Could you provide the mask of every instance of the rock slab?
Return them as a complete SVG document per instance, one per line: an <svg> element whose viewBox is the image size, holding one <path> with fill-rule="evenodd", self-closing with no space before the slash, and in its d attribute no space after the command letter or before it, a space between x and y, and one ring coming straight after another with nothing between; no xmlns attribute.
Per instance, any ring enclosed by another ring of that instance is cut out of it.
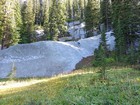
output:
<svg viewBox="0 0 140 105"><path fill-rule="evenodd" d="M82 60L84 58L93 55L94 50L98 48L100 41L100 35L85 39L82 39L78 41L67 42L51 41L44 41L28 44L24 44L16 45L4 50L0 51L0 78L7 78L10 73L15 69L16 73L15 73L14 77L18 78L25 77L48 77L63 73L68 73L75 69L76 64ZM112 42L111 43L113 42L109 40L108 42ZM110 39L113 40L115 39Z"/></svg>

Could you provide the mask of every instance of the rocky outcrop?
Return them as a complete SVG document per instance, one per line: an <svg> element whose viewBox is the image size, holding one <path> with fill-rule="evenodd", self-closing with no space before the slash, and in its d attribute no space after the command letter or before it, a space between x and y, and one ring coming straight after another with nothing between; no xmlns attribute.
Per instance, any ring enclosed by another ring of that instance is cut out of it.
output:
<svg viewBox="0 0 140 105"><path fill-rule="evenodd" d="M86 39L84 40L79 42L72 42L70 43L62 42L48 41L38 42L30 44L24 44L13 46L5 50L1 51L0 52L0 76L1 78L5 78L12 72L13 68L17 71L16 72L15 77L36 77L53 76L62 73L67 73L75 69L75 65L84 57L91 55L93 51L91 52L90 53L90 48L91 46L92 51L94 49L94 45L87 47L87 50L84 45L85 41L90 45L91 42L92 44L93 39ZM80 46L79 44L81 42Z"/></svg>
<svg viewBox="0 0 140 105"><path fill-rule="evenodd" d="M45 41L28 44L22 44L10 47L10 48L0 51L0 78L7 78L13 71L14 69L15 75L12 76L14 76L18 78L23 77L44 77L48 76L48 77L63 73L67 73L70 72L75 69L76 64L82 60L82 59L92 55L95 49L98 48L100 41L100 36L101 35L85 39L82 39L78 41L67 42L49 41ZM113 41L108 41L111 42Z"/></svg>

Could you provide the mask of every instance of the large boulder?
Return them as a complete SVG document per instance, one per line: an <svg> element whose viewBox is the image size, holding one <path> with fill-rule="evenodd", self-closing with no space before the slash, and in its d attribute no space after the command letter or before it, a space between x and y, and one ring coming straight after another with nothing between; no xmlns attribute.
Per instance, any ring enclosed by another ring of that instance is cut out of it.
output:
<svg viewBox="0 0 140 105"><path fill-rule="evenodd" d="M75 22L70 22L68 25L69 28L68 29L69 34L73 37L71 38L76 40L78 39L82 39L85 38L86 32L84 28L85 28L85 22L82 22L82 23L79 21L73 21Z"/></svg>
<svg viewBox="0 0 140 105"><path fill-rule="evenodd" d="M82 60L84 58L92 55L95 49L98 48L100 41L100 36L101 35L85 39L82 39L78 41L66 42L49 41L45 41L28 44L22 44L10 47L10 48L0 51L0 78L7 78L9 74L11 74L15 69L15 73L16 72L14 76L18 78L21 77L43 77L48 76L48 77L63 73L67 73L70 72L75 69L76 64Z"/></svg>

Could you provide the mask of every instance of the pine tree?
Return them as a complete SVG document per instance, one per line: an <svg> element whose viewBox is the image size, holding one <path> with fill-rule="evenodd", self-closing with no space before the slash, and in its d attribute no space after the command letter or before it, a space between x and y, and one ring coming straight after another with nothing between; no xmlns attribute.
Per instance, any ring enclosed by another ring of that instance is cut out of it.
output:
<svg viewBox="0 0 140 105"><path fill-rule="evenodd" d="M120 56L124 53L123 50L125 49L124 46L125 48L124 43L125 39L124 41L124 35L122 31L122 27L119 16L120 15L120 11L121 9L120 8L121 4L117 4L120 2L115 1L113 2L112 3L112 13L113 13L112 17L113 21L112 19L113 25L115 36L116 40L115 38L116 46L115 45L116 50L116 55L117 59L121 58L118 56Z"/></svg>
<svg viewBox="0 0 140 105"><path fill-rule="evenodd" d="M73 0L72 9L73 7L73 20L79 20L80 15L78 11L79 10L78 7L78 1L77 0Z"/></svg>
<svg viewBox="0 0 140 105"><path fill-rule="evenodd" d="M94 54L95 58L93 62L93 66L101 68L100 69L100 70L101 76L100 74L101 79L106 79L106 73L105 72L107 64L106 60L107 56L106 55L106 51L105 46L103 41L102 41L98 49L95 50Z"/></svg>
<svg viewBox="0 0 140 105"><path fill-rule="evenodd" d="M4 27L3 26L5 21L4 14L5 16L4 11L5 11L4 6L6 2L6 0L1 0L0 3L0 11L1 9L0 14L0 37L1 49L3 49L4 45L3 46L4 38L4 32L3 34Z"/></svg>
<svg viewBox="0 0 140 105"><path fill-rule="evenodd" d="M122 57L122 54L123 56L126 52L126 49L125 36L123 33L122 26L120 19L118 19L116 27L114 30L115 36L116 40L115 38L116 44L115 49L116 47L116 52L117 60L120 61Z"/></svg>
<svg viewBox="0 0 140 105"><path fill-rule="evenodd" d="M15 13L14 7L15 5L14 6L15 1L7 0L6 1L4 0L0 2L1 11L0 16L1 14L1 20L0 18L1 22L0 27L1 32L0 34L1 38L0 36L1 42L1 47L2 45L1 49L3 49L5 46L6 48L12 45L14 45L18 43L19 41L19 34L17 28Z"/></svg>
<svg viewBox="0 0 140 105"><path fill-rule="evenodd" d="M22 24L23 25L22 21L21 10L21 5L19 0L15 0L14 3L14 12L16 13L14 13L16 25L16 30L19 35L23 34L22 33L22 26L23 28Z"/></svg>
<svg viewBox="0 0 140 105"><path fill-rule="evenodd" d="M18 44L20 37L20 33L21 23L22 25L20 18L21 20L20 14L18 18L16 16L20 10L18 10L16 11L14 7L17 6L16 8L18 9L20 5L14 5L19 2L15 0L12 1L11 0L9 1L6 1L12 5L11 6L11 8L9 8L9 12L11 9L11 13L9 17L8 17L11 23L10 25L9 23L9 28L11 28L11 33L9 32L11 35L10 40L9 38L9 43L8 47L12 45ZM9 2L11 1L12 2L11 3Z"/></svg>
<svg viewBox="0 0 140 105"><path fill-rule="evenodd" d="M44 12L43 8L44 4L43 6L43 0L40 0L39 4L40 4L39 12L39 16L40 22L39 24L43 26L43 10Z"/></svg>
<svg viewBox="0 0 140 105"><path fill-rule="evenodd" d="M66 31L65 23L66 21L66 14L65 16L66 9L64 7L63 3L61 1L53 0L52 5L49 10L49 17L50 18L46 19L45 27L44 28L48 38L50 39L48 40L58 40L58 36L60 35L64 35Z"/></svg>
<svg viewBox="0 0 140 105"><path fill-rule="evenodd" d="M79 0L79 8L80 20L81 22L84 18L84 1L83 0Z"/></svg>
<svg viewBox="0 0 140 105"><path fill-rule="evenodd" d="M85 14L88 1L89 0L83 0L84 9L83 12L83 18L85 22Z"/></svg>
<svg viewBox="0 0 140 105"><path fill-rule="evenodd" d="M22 32L23 32L21 36L21 43L28 43L32 42L32 37L34 29L34 24L35 20L34 22L35 17L34 19L33 6L33 1L32 0L28 0L26 1L25 1L22 7L22 16L23 26L22 30L23 28Z"/></svg>
<svg viewBox="0 0 140 105"><path fill-rule="evenodd" d="M87 2L87 0L66 0L67 2L66 3L66 7L68 16L68 20L70 21L74 20L72 21L77 21L78 20L83 21L84 17L85 9Z"/></svg>
<svg viewBox="0 0 140 105"><path fill-rule="evenodd" d="M48 25L49 33L49 37L50 39L48 40L57 40L58 38L58 34L59 32L57 22L57 16L58 12L57 9L58 11L57 4L56 0L53 0L53 3L51 7L50 6L49 16Z"/></svg>
<svg viewBox="0 0 140 105"><path fill-rule="evenodd" d="M100 23L105 25L105 29L108 31L111 25L111 5L110 0L104 0L100 1L100 6L101 4L100 9L100 19L101 17Z"/></svg>
<svg viewBox="0 0 140 105"><path fill-rule="evenodd" d="M106 41L107 43L106 38L106 36L105 31L106 33L105 28L105 26L103 26L103 30L101 36L101 41L98 51L100 55L98 56L101 56L95 59L101 60L100 61L101 65L100 63L101 69L101 78L105 79L106 78L105 69L106 71L107 61L107 49L108 51L107 46Z"/></svg>
<svg viewBox="0 0 140 105"><path fill-rule="evenodd" d="M33 12L35 16L35 24L38 25L40 24L39 13L40 9L39 0L33 0Z"/></svg>
<svg viewBox="0 0 140 105"><path fill-rule="evenodd" d="M67 8L66 7L67 11L67 13L68 17L67 15L68 22L72 20L72 0L67 0L66 4Z"/></svg>
<svg viewBox="0 0 140 105"><path fill-rule="evenodd" d="M93 31L95 27L96 29L99 23L99 1L97 0L88 0L88 1L85 11L85 19L86 27L85 28L87 33L87 37L93 36Z"/></svg>
<svg viewBox="0 0 140 105"><path fill-rule="evenodd" d="M113 12L112 19L113 27L116 39L115 42L116 40L116 54L118 59L121 60L121 55L125 55L129 48L129 44L130 45L132 40L130 40L131 38L130 39L131 35L129 34L131 34L129 29L129 25L131 25L131 20L130 22L131 16L131 3L133 3L129 0L124 0L126 1L121 0L119 1L113 1L112 4L112 14Z"/></svg>
<svg viewBox="0 0 140 105"><path fill-rule="evenodd" d="M47 4L45 2L49 1L47 0L43 1L45 0L33 0L33 12L35 16L35 24L38 25L43 26L44 22L44 16L43 18L44 12L44 7L45 5L43 4Z"/></svg>
<svg viewBox="0 0 140 105"><path fill-rule="evenodd" d="M45 24L48 23L49 14L49 10L51 3L51 1L50 0L46 0L42 3L44 3L43 10L43 15L42 19L43 17L42 22L43 20L42 24L43 22L42 26L43 26L47 25Z"/></svg>
<svg viewBox="0 0 140 105"><path fill-rule="evenodd" d="M58 20L57 21L59 33L59 36L63 36L64 37L66 33L67 29L66 24L65 26L66 22L66 17L67 19L66 14L67 16L66 11L66 9L64 3L60 3L62 2L58 3L58 9L59 7L58 12L59 13L57 17Z"/></svg>
<svg viewBox="0 0 140 105"><path fill-rule="evenodd" d="M139 36L135 33L139 31L140 31L140 5L137 0L133 0L135 1L131 1L130 8L130 15L131 13L130 17L130 21L129 28L130 36L129 34L130 38L129 37L130 41L129 42L134 44L135 40L138 39Z"/></svg>
<svg viewBox="0 0 140 105"><path fill-rule="evenodd" d="M44 14L44 23L43 28L44 26L44 32L46 35L46 39L50 39L49 26L49 7L50 9L49 4L49 0L47 0L45 1Z"/></svg>
<svg viewBox="0 0 140 105"><path fill-rule="evenodd" d="M130 20L128 28L129 28L129 34L127 38L128 46L127 45L128 49L127 48L128 52L127 50L128 55L128 59L127 60L129 61L126 61L133 65L137 63L139 60L139 47L137 46L135 46L135 42L138 43L139 43L139 38L140 38L138 34L137 36L136 32L140 31L139 30L138 28L140 23L140 17L139 19L140 11L140 5L139 5L137 0L132 1L130 2L129 0L129 6L130 10L129 8L130 11L129 11L131 15L129 16L129 20Z"/></svg>
<svg viewBox="0 0 140 105"><path fill-rule="evenodd" d="M110 67L111 63L115 62L114 61L114 59L109 56L108 52L107 43L106 36L105 31L106 33L105 26L103 26L103 30L101 34L101 42L98 49L95 50L94 54L95 58L93 62L93 66L95 66L100 68L100 72L101 74L100 75L101 79L106 79L107 78L106 73L106 68L109 64Z"/></svg>

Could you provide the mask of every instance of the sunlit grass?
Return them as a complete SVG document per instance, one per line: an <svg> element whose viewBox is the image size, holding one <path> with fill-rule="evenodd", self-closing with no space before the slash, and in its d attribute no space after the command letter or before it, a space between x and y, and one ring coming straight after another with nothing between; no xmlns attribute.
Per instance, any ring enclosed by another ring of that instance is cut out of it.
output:
<svg viewBox="0 0 140 105"><path fill-rule="evenodd" d="M27 83L29 85L23 85L11 88L0 89L0 105L93 105L139 105L140 101L139 99L140 95L140 71L134 70L130 68L117 69L113 69L107 70L107 79L105 80L100 79L98 69L90 68L84 68L86 69L77 70L67 75L59 75L55 77L51 78L38 78L22 80L13 80L12 83L16 83L19 82L25 84ZM2 82L7 82L7 87L8 86L8 82L10 83L11 81L7 80L9 81L4 81Z"/></svg>

